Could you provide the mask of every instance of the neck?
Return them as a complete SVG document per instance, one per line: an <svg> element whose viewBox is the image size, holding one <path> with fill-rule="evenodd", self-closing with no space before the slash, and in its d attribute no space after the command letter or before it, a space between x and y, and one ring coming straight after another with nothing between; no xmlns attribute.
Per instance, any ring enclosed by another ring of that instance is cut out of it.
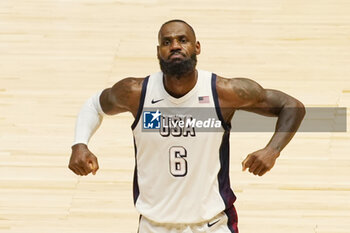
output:
<svg viewBox="0 0 350 233"><path fill-rule="evenodd" d="M190 91L193 89L196 84L198 76L197 70L196 69L184 75L179 77L177 76L164 75L163 78L164 87L167 92L172 96L176 98L179 98L185 95Z"/></svg>

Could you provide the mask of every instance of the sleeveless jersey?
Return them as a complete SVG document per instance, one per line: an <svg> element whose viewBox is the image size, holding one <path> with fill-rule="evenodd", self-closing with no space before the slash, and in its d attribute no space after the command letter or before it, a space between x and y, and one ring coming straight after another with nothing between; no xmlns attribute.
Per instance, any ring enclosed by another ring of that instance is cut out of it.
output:
<svg viewBox="0 0 350 233"><path fill-rule="evenodd" d="M134 191L134 203L140 214L153 221L161 223L172 223L187 224L207 221L223 211L231 207L236 198L230 187L229 172L229 142L230 124L225 123L221 114L216 89L216 75L210 72L199 70L196 84L192 90L180 98L173 97L165 90L163 80L163 73L159 72L144 78L138 112L132 126L135 149ZM201 110L202 123L190 116L197 111ZM219 127L219 130L211 130L210 128ZM206 115L211 117L205 121Z"/></svg>

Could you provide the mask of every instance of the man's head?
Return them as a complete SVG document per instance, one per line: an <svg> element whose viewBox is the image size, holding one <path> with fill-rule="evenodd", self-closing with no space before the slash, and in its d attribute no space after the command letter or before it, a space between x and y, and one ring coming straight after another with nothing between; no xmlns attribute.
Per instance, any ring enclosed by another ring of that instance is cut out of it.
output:
<svg viewBox="0 0 350 233"><path fill-rule="evenodd" d="M195 70L197 60L196 56L200 54L200 43L196 39L195 33L193 29L189 24L184 21L180 20L171 20L164 23L161 27L158 34L158 40L159 44L157 47L157 55L160 63L160 67L164 74L169 75L173 75L179 78L182 76Z"/></svg>

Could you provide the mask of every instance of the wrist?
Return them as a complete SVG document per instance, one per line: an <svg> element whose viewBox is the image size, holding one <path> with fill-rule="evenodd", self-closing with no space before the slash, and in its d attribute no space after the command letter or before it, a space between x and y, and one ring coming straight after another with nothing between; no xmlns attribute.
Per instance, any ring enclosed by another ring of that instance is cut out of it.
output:
<svg viewBox="0 0 350 233"><path fill-rule="evenodd" d="M88 149L88 146L86 144L82 143L77 143L73 145L72 145L71 149L72 147L72 151L73 150Z"/></svg>
<svg viewBox="0 0 350 233"><path fill-rule="evenodd" d="M269 154L270 154L277 158L279 157L281 150L279 147L274 147L270 145L269 145L265 147L265 150L267 150Z"/></svg>

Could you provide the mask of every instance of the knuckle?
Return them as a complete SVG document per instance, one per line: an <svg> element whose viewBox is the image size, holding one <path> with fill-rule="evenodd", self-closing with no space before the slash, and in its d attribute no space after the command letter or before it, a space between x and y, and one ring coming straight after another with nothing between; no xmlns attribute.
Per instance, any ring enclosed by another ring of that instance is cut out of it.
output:
<svg viewBox="0 0 350 233"><path fill-rule="evenodd" d="M77 173L75 167L71 165L69 165L68 168L75 173Z"/></svg>
<svg viewBox="0 0 350 233"><path fill-rule="evenodd" d="M260 164L264 162L262 158L258 157L256 157L255 161Z"/></svg>

